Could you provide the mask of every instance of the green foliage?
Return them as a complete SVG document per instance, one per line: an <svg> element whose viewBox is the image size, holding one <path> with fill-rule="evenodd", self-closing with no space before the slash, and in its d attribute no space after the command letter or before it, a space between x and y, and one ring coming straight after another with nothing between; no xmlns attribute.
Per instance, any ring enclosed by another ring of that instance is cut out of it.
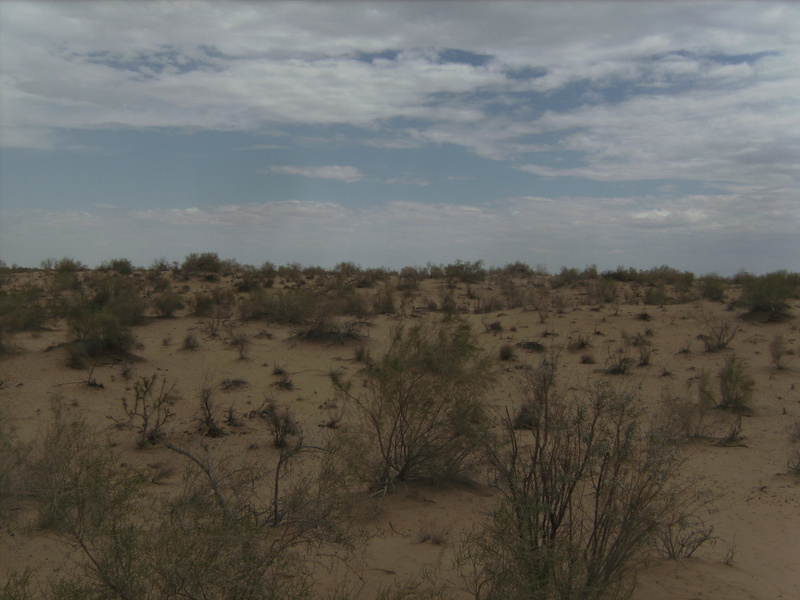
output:
<svg viewBox="0 0 800 600"><path fill-rule="evenodd" d="M203 253L192 253L186 256L180 267L181 271L186 274L199 273L206 273L219 274L223 269L223 263L216 252L205 252Z"/></svg>
<svg viewBox="0 0 800 600"><path fill-rule="evenodd" d="M717 274L711 273L698 279L697 284L700 294L702 298L718 302L724 302L725 298L725 290L727 281Z"/></svg>
<svg viewBox="0 0 800 600"><path fill-rule="evenodd" d="M134 270L134 266L132 262L125 258L120 258L116 259L112 259L109 261L103 261L98 270L105 271L113 271L121 275L131 275Z"/></svg>
<svg viewBox="0 0 800 600"><path fill-rule="evenodd" d="M0 290L0 328L7 332L40 330L48 320L47 310L43 301L44 291L39 287L28 285L17 290L5 291Z"/></svg>
<svg viewBox="0 0 800 600"><path fill-rule="evenodd" d="M750 376L747 364L744 360L733 355L727 359L718 373L720 399L718 404L719 408L738 409L746 409L752 397L755 384L755 380Z"/></svg>
<svg viewBox="0 0 800 600"><path fill-rule="evenodd" d="M41 261L41 269L46 270L54 270L60 272L75 272L85 270L86 266L79 261L66 257L59 259L50 258Z"/></svg>
<svg viewBox="0 0 800 600"><path fill-rule="evenodd" d="M478 283L484 280L486 276L486 271L482 260L471 262L458 260L454 263L449 264L444 267L444 277L450 282L459 281L466 284L471 284Z"/></svg>
<svg viewBox="0 0 800 600"><path fill-rule="evenodd" d="M201 317L211 317L226 318L230 317L233 312L236 300L235 295L232 290L223 288L214 288L208 293L200 292L196 292L193 298L188 303L194 316Z"/></svg>
<svg viewBox="0 0 800 600"><path fill-rule="evenodd" d="M145 303L133 281L117 276L113 276L94 282L95 294L91 296L82 292L68 299L58 307L58 312L62 313L67 323L70 340L67 348L70 365L76 368L83 368L86 359L109 354L128 355L133 346L134 339L129 326L140 322L143 318Z"/></svg>
<svg viewBox="0 0 800 600"><path fill-rule="evenodd" d="M706 370L701 373L698 389L701 406L715 406L719 408L741 411L747 410L754 391L755 381L751 376L746 362L732 354L723 364L717 374L719 396L717 396L712 388L711 378Z"/></svg>
<svg viewBox="0 0 800 600"><path fill-rule="evenodd" d="M487 433L488 422L482 399L492 381L492 360L479 350L469 326L463 322L445 321L435 325L419 325L409 329L398 327L392 331L389 348L383 356L370 362L365 369L366 386L363 392L355 392L352 385L336 375L331 376L337 392L355 405L359 419L358 433L353 443L353 463L360 470L359 475L375 489L392 489L397 483L420 478L440 479L457 476L469 471L479 443Z"/></svg>
<svg viewBox="0 0 800 600"><path fill-rule="evenodd" d="M788 316L789 300L797 298L800 293L800 274L792 273L782 270L760 276L744 275L740 276L743 292L741 301L749 309L749 313L753 316L762 317L768 320L779 320Z"/></svg>

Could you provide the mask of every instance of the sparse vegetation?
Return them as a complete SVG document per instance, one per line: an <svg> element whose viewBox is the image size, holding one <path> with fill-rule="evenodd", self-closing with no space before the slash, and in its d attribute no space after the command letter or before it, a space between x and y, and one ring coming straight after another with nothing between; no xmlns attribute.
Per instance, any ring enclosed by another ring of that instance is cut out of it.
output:
<svg viewBox="0 0 800 600"><path fill-rule="evenodd" d="M703 405L714 405L720 408L742 411L747 409L753 393L755 382L749 372L746 362L733 354L724 362L717 375L719 395L715 394L711 387L710 378L705 370L701 375L699 389L700 398Z"/></svg>
<svg viewBox="0 0 800 600"><path fill-rule="evenodd" d="M467 590L476 598L619 598L631 592L637 567L685 501L673 481L681 458L677 448L661 429L642 430L639 400L633 392L620 391L601 381L591 386L576 398L565 398L555 386L555 363L546 358L537 370L531 371L521 390L523 406L528 406L524 435L518 432L521 423L506 416L500 439L491 441L485 446L502 499L488 523L467 537L458 557Z"/></svg>
<svg viewBox="0 0 800 600"><path fill-rule="evenodd" d="M122 406L131 426L137 431L136 442L138 447L144 447L147 443L154 444L161 440L165 434L164 428L174 415L172 408L178 397L175 385L168 385L166 378L161 379L160 387L157 383L158 378L155 374L150 377L143 377L134 384L134 397L132 401L123 396L122 401Z"/></svg>
<svg viewBox="0 0 800 600"><path fill-rule="evenodd" d="M339 598L432 599L468 593L474 598L625 598L641 560L710 558L709 548L744 512L735 499L769 493L770 502L748 502L747 515L773 518L791 508L790 489L761 479L776 472L800 473L793 360L798 328L790 317L792 295L774 312L760 307L736 319L753 305L752 275L692 277L670 268L605 272L565 268L555 277L519 262L499 268L461 262L391 271L342 262L331 270L299 265L248 267L209 254L189 256L186 268L161 258L150 272L117 258L93 270L72 259L49 260L45 271L0 265L0 346L11 351L0 358L0 560L21 548L14 571L0 565L0 597L62 600L128 598ZM348 555L350 541L374 531L388 542L435 544L416 548L420 558L457 553L464 580L434 571L379 589L384 567L364 550ZM686 473L719 479L734 454L762 467L737 475L744 491L719 507L726 517L716 524L706 495ZM36 376L63 392L49 408ZM674 480L684 450L701 457ZM328 582L342 573L354 579L326 595ZM192 399L179 399L174 383L192 386ZM469 518L476 526L461 547L458 538ZM36 552L59 554L55 570ZM71 375L61 362L63 354L81 372ZM796 277L783 271L767 288ZM719 576L708 561L702 567L712 579ZM193 270L207 259L212 271ZM642 306L656 298L659 308Z"/></svg>

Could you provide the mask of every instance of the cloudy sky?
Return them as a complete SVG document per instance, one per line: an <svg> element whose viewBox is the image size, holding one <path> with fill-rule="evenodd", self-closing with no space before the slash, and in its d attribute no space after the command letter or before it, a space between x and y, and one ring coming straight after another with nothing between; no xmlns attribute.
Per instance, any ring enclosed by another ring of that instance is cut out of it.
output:
<svg viewBox="0 0 800 600"><path fill-rule="evenodd" d="M158 257L181 261L187 253L209 251L250 264L295 262L330 267L341 261L388 267L483 259L489 266L518 261L549 266L648 267L665 264L699 273L800 269L800 4L784 2L285 2L4 2L0 9L0 260L35 267L44 258L69 256L92 266L121 256L145 267Z"/></svg>

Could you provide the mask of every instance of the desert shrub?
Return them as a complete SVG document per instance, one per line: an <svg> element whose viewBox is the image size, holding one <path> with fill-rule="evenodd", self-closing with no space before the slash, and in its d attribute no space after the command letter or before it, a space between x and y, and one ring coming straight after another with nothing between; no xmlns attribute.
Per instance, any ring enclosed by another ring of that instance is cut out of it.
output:
<svg viewBox="0 0 800 600"><path fill-rule="evenodd" d="M175 291L164 291L164 292L157 294L152 297L152 303L157 315L161 317L168 318L174 316L175 312L183 307L183 302L181 294Z"/></svg>
<svg viewBox="0 0 800 600"><path fill-rule="evenodd" d="M223 263L216 252L205 252L203 253L192 253L186 256L180 267L181 272L186 274L199 273L208 273L219 274L223 269Z"/></svg>
<svg viewBox="0 0 800 600"><path fill-rule="evenodd" d="M66 308L66 320L68 328L69 341L66 348L68 355L68 364L74 368L84 368L85 359L111 354L125 356L129 355L134 343L134 337L129 328L111 307L93 305L83 294L70 301Z"/></svg>
<svg viewBox="0 0 800 600"><path fill-rule="evenodd" d="M223 288L214 288L208 293L200 292L196 292L193 298L188 303L193 315L199 317L207 317L228 318L233 314L233 310L236 302L236 297L234 293L231 289Z"/></svg>
<svg viewBox="0 0 800 600"><path fill-rule="evenodd" d="M697 336L702 341L707 352L715 352L726 349L733 339L738 331L738 327L729 318L722 316L715 316L709 313L704 313L701 317L701 321L704 327L705 331Z"/></svg>
<svg viewBox="0 0 800 600"><path fill-rule="evenodd" d="M634 359L630 355L630 350L627 342L623 342L613 351L609 348L604 370L604 373L614 375L625 375L629 374L634 363Z"/></svg>
<svg viewBox="0 0 800 600"><path fill-rule="evenodd" d="M48 320L48 312L43 300L44 292L41 288L34 286L24 286L18 290L6 291L0 291L0 328L8 332L40 330Z"/></svg>
<svg viewBox="0 0 800 600"><path fill-rule="evenodd" d="M200 345L195 334L190 332L185 335L182 345L183 350L193 350L197 349Z"/></svg>
<svg viewBox="0 0 800 600"><path fill-rule="evenodd" d="M685 501L674 481L681 458L679 449L661 428L643 429L640 401L635 393L615 389L605 382L597 382L578 396L567 398L552 386L546 394L541 392L541 378L534 370L520 391L522 403L530 412L525 432L518 432L510 416L505 418L499 439L488 441L486 451L501 499L487 524L468 535L457 556L468 591L477 599L608 599L626 597L633 587L636 568L656 542L661 529L675 520L675 514Z"/></svg>
<svg viewBox="0 0 800 600"><path fill-rule="evenodd" d="M393 314L396 310L395 295L394 290L390 282L388 280L383 283L381 288L375 293L372 299L372 309L377 314Z"/></svg>
<svg viewBox="0 0 800 600"><path fill-rule="evenodd" d="M41 261L40 268L47 271L53 270L63 272L76 272L85 270L86 266L79 261L68 257L64 257L60 259L50 258Z"/></svg>
<svg viewBox="0 0 800 600"><path fill-rule="evenodd" d="M293 335L298 339L315 343L338 344L345 344L349 342L358 340L362 338L359 328L359 322L352 320L343 320L329 314L322 313L310 322L296 329Z"/></svg>
<svg viewBox="0 0 800 600"><path fill-rule="evenodd" d="M662 305L667 303L669 299L667 294L666 287L663 282L657 282L659 283L652 284L646 287L643 298L644 305Z"/></svg>
<svg viewBox="0 0 800 600"><path fill-rule="evenodd" d="M416 291L419 287L420 283L424 280L427 275L424 269L422 269L415 267L406 266L401 269L398 276L397 285L397 289L403 291Z"/></svg>
<svg viewBox="0 0 800 600"><path fill-rule="evenodd" d="M137 281L131 278L118 275L109 275L93 273L91 278L87 282L89 299L88 304L94 310L99 311L103 310L113 315L125 326L131 326L143 322L146 306L146 302Z"/></svg>
<svg viewBox="0 0 800 600"><path fill-rule="evenodd" d="M724 302L725 298L725 290L727 281L719 275L714 273L705 275L697 280L697 286L702 298L718 302Z"/></svg>
<svg viewBox="0 0 800 600"><path fill-rule="evenodd" d="M247 334L231 327L228 331L229 337L227 341L229 346L237 351L241 360L245 360L249 354L252 344L252 338Z"/></svg>
<svg viewBox="0 0 800 600"><path fill-rule="evenodd" d="M105 271L113 271L121 275L128 275L132 274L134 270L134 266L132 262L125 258L120 258L116 259L112 259L108 261L103 261L98 270Z"/></svg>
<svg viewBox="0 0 800 600"><path fill-rule="evenodd" d="M35 446L26 465L25 485L27 494L34 499L38 514L38 525L57 534L78 539L106 528L112 529L117 519L122 516L138 496L138 484L142 482L142 475L129 469L121 468L116 458L82 419L70 417L62 397L55 396L51 401L52 420L39 443Z"/></svg>
<svg viewBox="0 0 800 600"><path fill-rule="evenodd" d="M781 370L786 369L790 358L794 355L794 351L788 348L785 340L782 335L775 335L769 345L769 351L772 362L776 369Z"/></svg>
<svg viewBox="0 0 800 600"><path fill-rule="evenodd" d="M513 345L509 344L505 344L500 347L498 352L498 356L501 361L513 361L516 357L516 353Z"/></svg>
<svg viewBox="0 0 800 600"><path fill-rule="evenodd" d="M164 428L174 415L172 409L178 397L174 384L169 386L166 377L157 385L157 374L150 377L142 377L134 385L134 399L129 401L126 397L122 397L122 406L132 428L136 430L136 443L139 448L144 447L147 443L154 444L161 440L165 435Z"/></svg>
<svg viewBox="0 0 800 600"><path fill-rule="evenodd" d="M591 302L595 304L604 304L613 303L616 299L618 291L618 285L614 280L608 279L597 279L587 282L587 291Z"/></svg>
<svg viewBox="0 0 800 600"><path fill-rule="evenodd" d="M453 283L457 281L467 284L472 284L482 282L486 277L486 271L482 260L471 262L458 260L454 263L448 264L443 268L445 277L449 283Z"/></svg>
<svg viewBox="0 0 800 600"><path fill-rule="evenodd" d="M792 273L785 271L778 271L760 276L744 275L740 277L743 291L741 301L749 310L749 315L770 320L779 320L789 315L789 300L797 298L800 293L800 274Z"/></svg>
<svg viewBox="0 0 800 600"><path fill-rule="evenodd" d="M324 300L321 294L306 290L289 290L285 292L272 293L263 289L252 291L239 307L239 312L242 320L264 320L277 323L284 323L294 325L303 325L316 317L320 311Z"/></svg>
<svg viewBox="0 0 800 600"><path fill-rule="evenodd" d="M698 390L701 404L716 406L720 408L738 410L746 410L753 394L755 381L749 373L746 361L732 354L723 364L717 374L719 396L717 396L712 388L710 375L705 370L701 373Z"/></svg>
<svg viewBox="0 0 800 600"><path fill-rule="evenodd" d="M739 409L746 409L752 397L755 384L754 379L750 376L746 361L735 356L728 357L718 374L720 397L718 405L722 408Z"/></svg>
<svg viewBox="0 0 800 600"><path fill-rule="evenodd" d="M4 408L0 412L0 523L4 522L9 516L15 507L12 502L22 489L21 481L25 470L25 460L29 449L18 441L15 430Z"/></svg>
<svg viewBox="0 0 800 600"><path fill-rule="evenodd" d="M217 386L211 383L207 376L201 386L199 393L199 401L200 415L197 419L199 423L199 429L205 436L214 438L223 436L225 433L218 420L218 409L215 398L217 389Z"/></svg>
<svg viewBox="0 0 800 600"><path fill-rule="evenodd" d="M287 448L291 437L301 435L300 427L292 411L287 407L280 409L275 401L268 397L261 406L254 413L266 421L268 427L273 438L273 445L277 448Z"/></svg>
<svg viewBox="0 0 800 600"><path fill-rule="evenodd" d="M459 475L469 470L476 455L476 445L486 434L488 422L482 400L492 380L491 358L480 352L469 326L464 322L446 321L438 324L409 328L397 327L391 332L389 348L383 356L370 362L365 369L366 386L363 391L355 391L351 384L333 373L332 380L337 393L356 407L359 424L353 446L352 460L362 478L375 489L392 489L397 483L419 478L437 479Z"/></svg>
<svg viewBox="0 0 800 600"><path fill-rule="evenodd" d="M150 271L163 272L172 270L173 265L164 257L159 257L161 258L154 259L149 268Z"/></svg>

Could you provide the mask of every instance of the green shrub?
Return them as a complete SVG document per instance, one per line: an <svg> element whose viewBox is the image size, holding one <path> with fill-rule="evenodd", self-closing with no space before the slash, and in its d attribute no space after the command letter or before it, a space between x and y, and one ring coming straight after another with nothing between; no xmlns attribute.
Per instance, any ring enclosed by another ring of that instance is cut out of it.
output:
<svg viewBox="0 0 800 600"><path fill-rule="evenodd" d="M177 291L167 291L157 294L152 297L152 302L157 315L161 317L172 317L176 311L183 307L183 302L182 297Z"/></svg>
<svg viewBox="0 0 800 600"><path fill-rule="evenodd" d="M44 290L35 286L25 286L20 289L8 292L0 291L0 327L9 332L40 330L48 320L47 309L43 302Z"/></svg>
<svg viewBox="0 0 800 600"><path fill-rule="evenodd" d="M486 271L483 265L483 261L479 260L474 262L467 262L458 260L454 263L449 264L444 267L444 274L446 279L450 282L459 281L466 284L471 284L478 283L484 280L486 276Z"/></svg>
<svg viewBox="0 0 800 600"><path fill-rule="evenodd" d="M760 317L769 320L779 320L788 316L789 300L797 298L800 293L800 274L792 273L785 271L777 271L762 276L742 275L741 279L743 292L741 301L748 309L751 316Z"/></svg>
<svg viewBox="0 0 800 600"><path fill-rule="evenodd" d="M720 399L718 404L720 408L741 409L747 408L752 397L755 384L755 380L750 375L745 361L733 355L727 359L718 373Z"/></svg>
<svg viewBox="0 0 800 600"><path fill-rule="evenodd" d="M219 274L223 269L223 263L216 252L205 252L203 253L192 253L186 256L180 267L181 271L186 274L199 273L208 273Z"/></svg>
<svg viewBox="0 0 800 600"><path fill-rule="evenodd" d="M132 274L134 270L134 266L132 262L125 258L119 258L117 259L112 259L109 261L105 261L100 265L99 270L104 271L113 271L121 275L128 275Z"/></svg>
<svg viewBox="0 0 800 600"><path fill-rule="evenodd" d="M725 290L727 281L719 275L713 273L704 276L697 280L697 285L702 298L718 302L724 302L725 298Z"/></svg>

